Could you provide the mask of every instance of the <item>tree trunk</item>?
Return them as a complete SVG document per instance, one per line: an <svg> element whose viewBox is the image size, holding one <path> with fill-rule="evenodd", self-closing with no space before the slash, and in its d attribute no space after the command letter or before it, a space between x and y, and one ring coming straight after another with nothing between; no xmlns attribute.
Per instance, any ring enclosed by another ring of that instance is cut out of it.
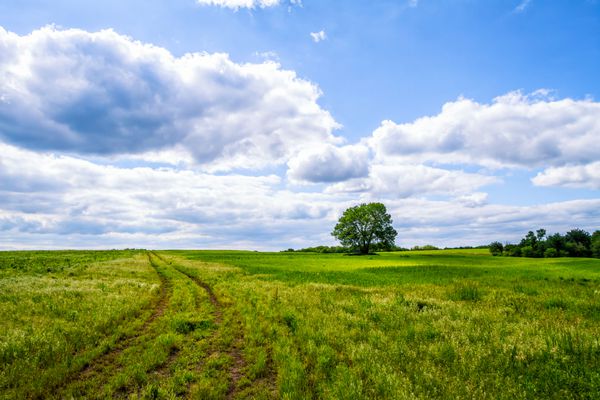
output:
<svg viewBox="0 0 600 400"><path fill-rule="evenodd" d="M370 245L368 243L364 243L360 248L361 255L362 254L367 254L369 253L369 249Z"/></svg>

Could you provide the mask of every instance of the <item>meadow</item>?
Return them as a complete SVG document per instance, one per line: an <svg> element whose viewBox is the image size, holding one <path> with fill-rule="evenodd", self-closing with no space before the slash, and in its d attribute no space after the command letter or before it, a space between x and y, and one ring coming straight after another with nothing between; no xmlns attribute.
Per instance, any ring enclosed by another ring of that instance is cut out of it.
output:
<svg viewBox="0 0 600 400"><path fill-rule="evenodd" d="M571 399L600 398L600 259L569 258L539 259L490 256L486 249L381 253L367 256L303 253L267 253L232 251L112 251L0 252L0 398L169 398L226 399L505 399Z"/></svg>

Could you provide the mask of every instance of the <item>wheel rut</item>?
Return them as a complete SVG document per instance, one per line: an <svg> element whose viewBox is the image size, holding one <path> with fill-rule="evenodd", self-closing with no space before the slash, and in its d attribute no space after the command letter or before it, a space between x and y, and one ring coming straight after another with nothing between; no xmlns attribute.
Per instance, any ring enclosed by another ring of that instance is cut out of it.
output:
<svg viewBox="0 0 600 400"><path fill-rule="evenodd" d="M163 257L154 252L151 254L166 264L169 265L187 277L191 280L197 285L204 289L208 295L209 299L215 310L214 312L215 316L215 323L220 326L222 322L222 311L223 307L215 294L213 290L208 284L197 277L186 272L185 270L170 262Z"/></svg>
<svg viewBox="0 0 600 400"><path fill-rule="evenodd" d="M81 369L65 379L62 383L51 389L52 394L56 395L73 381L83 381L89 378L93 374L114 363L117 358L123 351L129 347L139 338L147 332L151 324L163 315L168 305L172 289L171 283L158 269L153 263L149 253L147 253L149 265L155 270L160 282L158 299L154 303L152 314L147 318L139 329L131 335L121 338L116 341L115 345L106 352L99 355L84 365Z"/></svg>
<svg viewBox="0 0 600 400"><path fill-rule="evenodd" d="M228 390L226 394L226 400L234 399L238 389L238 382L243 375L243 371L245 367L245 361L242 355L243 339L243 331L239 318L236 322L238 334L226 351L232 361L228 373L230 382ZM168 264L179 272L186 276L196 284L204 289L208 295L211 302L214 308L215 323L217 330L211 336L210 340L214 339L223 325L223 315L224 307L214 292L211 286L196 276L189 273L176 264L170 262L159 255L153 252L153 255L160 259L164 263ZM216 348L211 353L218 352Z"/></svg>

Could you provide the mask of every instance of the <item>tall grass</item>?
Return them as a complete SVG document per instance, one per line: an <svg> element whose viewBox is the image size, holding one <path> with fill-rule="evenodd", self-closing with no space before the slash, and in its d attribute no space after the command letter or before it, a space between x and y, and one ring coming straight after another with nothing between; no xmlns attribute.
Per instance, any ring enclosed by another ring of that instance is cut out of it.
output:
<svg viewBox="0 0 600 400"><path fill-rule="evenodd" d="M185 397L201 399L401 399L405 398L550 399L600 398L600 259L519 259L488 256L485 251L452 251L384 253L367 257L349 257L338 254L264 253L223 251L173 251L147 255L141 252L13 252L0 254L0 398L46 396L61 398L170 398ZM166 293L160 290L161 280L166 286ZM211 289L219 303L210 297Z"/></svg>
<svg viewBox="0 0 600 400"><path fill-rule="evenodd" d="M385 253L370 258L328 255L233 252L179 252L168 253L174 257L186 257L190 268L194 268L221 293L230 296L244 321L249 370L264 370L264 359L271 360L277 377L277 398L369 399L436 398L520 399L541 398L600 398L599 323L594 313L600 300L600 262L596 260L541 260L493 258L476 251Z"/></svg>

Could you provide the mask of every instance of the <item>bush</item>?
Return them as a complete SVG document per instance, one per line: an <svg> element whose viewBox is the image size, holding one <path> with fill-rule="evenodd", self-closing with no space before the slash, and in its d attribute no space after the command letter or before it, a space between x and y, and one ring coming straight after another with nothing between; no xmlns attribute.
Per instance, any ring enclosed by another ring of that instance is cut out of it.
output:
<svg viewBox="0 0 600 400"><path fill-rule="evenodd" d="M489 250L490 252L493 256L497 256L502 255L503 251L503 246L501 242L495 241L496 242L492 242L489 246Z"/></svg>
<svg viewBox="0 0 600 400"><path fill-rule="evenodd" d="M417 246L415 246L410 249L416 251L421 250L439 250L439 248L435 246L431 245L427 244L429 245Z"/></svg>
<svg viewBox="0 0 600 400"><path fill-rule="evenodd" d="M590 255L591 253L587 247L582 243L576 242L567 242L566 245L566 250L570 257L586 257Z"/></svg>
<svg viewBox="0 0 600 400"><path fill-rule="evenodd" d="M591 242L591 246L592 256L598 258L600 258L600 230L596 230L592 235Z"/></svg>
<svg viewBox="0 0 600 400"><path fill-rule="evenodd" d="M521 255L521 248L516 245L506 245L505 248L505 254L506 254L513 257L520 257Z"/></svg>
<svg viewBox="0 0 600 400"><path fill-rule="evenodd" d="M559 255L559 251L554 248L549 248L545 250L544 255L545 258L552 258L560 256Z"/></svg>
<svg viewBox="0 0 600 400"><path fill-rule="evenodd" d="M535 257L535 252L532 246L524 246L522 247L521 248L521 256L524 257Z"/></svg>

